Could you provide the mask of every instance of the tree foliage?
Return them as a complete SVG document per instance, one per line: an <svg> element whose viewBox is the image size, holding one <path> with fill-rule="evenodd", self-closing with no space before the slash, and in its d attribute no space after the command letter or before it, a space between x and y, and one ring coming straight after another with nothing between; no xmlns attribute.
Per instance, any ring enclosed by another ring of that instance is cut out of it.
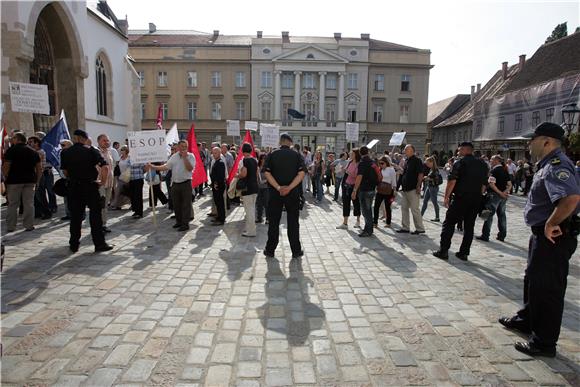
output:
<svg viewBox="0 0 580 387"><path fill-rule="evenodd" d="M546 39L545 43L549 43L560 39L567 36L568 35L567 28L567 22L566 22L559 24L555 27L550 36Z"/></svg>

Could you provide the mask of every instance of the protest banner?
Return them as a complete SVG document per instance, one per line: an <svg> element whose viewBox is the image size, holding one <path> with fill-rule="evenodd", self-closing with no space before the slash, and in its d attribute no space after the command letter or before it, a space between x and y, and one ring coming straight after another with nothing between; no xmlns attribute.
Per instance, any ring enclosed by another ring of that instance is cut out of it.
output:
<svg viewBox="0 0 580 387"><path fill-rule="evenodd" d="M349 142L358 142L359 138L359 124L357 123L347 122L346 125L346 141Z"/></svg>
<svg viewBox="0 0 580 387"><path fill-rule="evenodd" d="M403 142L406 135L406 132L394 132L392 136L389 143L389 146L398 146L402 145Z"/></svg>
<svg viewBox="0 0 580 387"><path fill-rule="evenodd" d="M146 130L142 131L127 132L128 145L130 150L131 164L143 164L149 162L163 162L167 160L167 150L166 135L164 130Z"/></svg>
<svg viewBox="0 0 580 387"><path fill-rule="evenodd" d="M262 140L261 147L265 148L269 147L274 148L278 147L279 143L279 126L272 124L260 124L260 132Z"/></svg>
<svg viewBox="0 0 580 387"><path fill-rule="evenodd" d="M227 134L228 136L239 137L240 135L240 121L238 120L227 120L226 122Z"/></svg>
<svg viewBox="0 0 580 387"><path fill-rule="evenodd" d="M48 115L50 112L50 108L48 96L48 85L11 82L9 82L11 107L12 111L17 112L35 113Z"/></svg>
<svg viewBox="0 0 580 387"><path fill-rule="evenodd" d="M258 122L254 121L246 121L245 124L245 130L257 131L258 129Z"/></svg>

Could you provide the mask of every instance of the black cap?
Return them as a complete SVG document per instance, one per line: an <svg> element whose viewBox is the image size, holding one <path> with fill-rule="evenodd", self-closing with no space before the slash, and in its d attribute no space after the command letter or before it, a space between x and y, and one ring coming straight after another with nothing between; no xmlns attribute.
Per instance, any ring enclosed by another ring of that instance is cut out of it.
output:
<svg viewBox="0 0 580 387"><path fill-rule="evenodd" d="M533 133L530 133L523 136L525 138L529 138L533 139L539 136L551 137L560 140L564 138L565 131L560 125L553 123L547 122L543 122L536 127Z"/></svg>
<svg viewBox="0 0 580 387"><path fill-rule="evenodd" d="M289 134L285 133L284 133L280 136L280 140L285 140L291 142L293 142L292 138Z"/></svg>
<svg viewBox="0 0 580 387"><path fill-rule="evenodd" d="M459 147L469 147L474 148L473 144L470 142L466 141L459 143Z"/></svg>
<svg viewBox="0 0 580 387"><path fill-rule="evenodd" d="M88 139L88 135L87 132L81 129L78 129L74 131L73 134L75 136L84 137L82 138Z"/></svg>

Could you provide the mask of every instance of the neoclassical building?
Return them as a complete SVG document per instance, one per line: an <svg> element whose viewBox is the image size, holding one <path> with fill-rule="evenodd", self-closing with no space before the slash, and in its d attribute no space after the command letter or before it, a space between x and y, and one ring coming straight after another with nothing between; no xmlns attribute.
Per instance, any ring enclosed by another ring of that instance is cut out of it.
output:
<svg viewBox="0 0 580 387"><path fill-rule="evenodd" d="M345 133L346 122L359 122L359 146L375 138L380 140L379 149L386 149L392 133L403 130L408 132L408 141L422 150L425 142L430 56L429 51L372 39L368 34L361 34L360 38L343 37L338 32L332 37L296 37L285 31L279 36L264 36L259 30L255 36L223 35L218 31L208 34L192 31L157 31L152 23L149 30L129 31L131 56L136 60L135 67L141 76L143 128L154 128L158 107L161 103L167 126L177 123L180 130L185 131L195 122L198 138L208 141L233 141L232 137L226 137L226 119L251 120L279 125L281 131L290 133L297 143L328 151L340 151L346 148ZM302 119L293 119L288 113L288 109L295 109L306 116Z"/></svg>
<svg viewBox="0 0 580 387"><path fill-rule="evenodd" d="M116 140L124 140L127 130L140 130L138 75L135 71L128 55L127 22L116 17L105 1L92 2L88 5L83 1L2 1L2 70L2 99L5 109L2 119L8 129L20 129L29 134L39 130L48 131L58 119L61 109L65 111L69 129L84 128L94 137L101 133L106 133ZM50 111L49 115L13 112L10 104L9 81L26 83L45 84L48 88Z"/></svg>

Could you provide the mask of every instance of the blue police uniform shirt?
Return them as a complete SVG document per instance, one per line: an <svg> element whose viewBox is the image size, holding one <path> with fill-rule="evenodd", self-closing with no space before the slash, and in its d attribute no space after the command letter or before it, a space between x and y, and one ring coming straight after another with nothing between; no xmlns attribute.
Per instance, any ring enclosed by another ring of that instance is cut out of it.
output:
<svg viewBox="0 0 580 387"><path fill-rule="evenodd" d="M538 164L538 170L534 177L524 211L524 218L527 225L531 227L544 225L553 212L557 202L560 199L572 195L580 194L580 176L571 160L563 153L561 149L556 149L541 160ZM580 211L580 206L573 212L576 214Z"/></svg>

